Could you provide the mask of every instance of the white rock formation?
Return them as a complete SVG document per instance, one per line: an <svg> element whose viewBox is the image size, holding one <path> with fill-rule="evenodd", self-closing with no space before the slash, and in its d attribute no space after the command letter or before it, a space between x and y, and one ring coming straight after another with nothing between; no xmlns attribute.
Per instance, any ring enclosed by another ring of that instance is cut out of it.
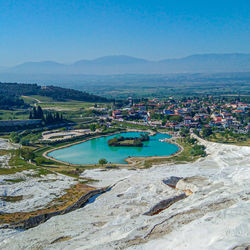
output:
<svg viewBox="0 0 250 250"><path fill-rule="evenodd" d="M77 183L76 179L60 174L49 174L44 176L42 175L38 177L38 170L25 170L25 171L14 173L16 174L0 175L0 196L23 196L20 202L7 202L0 199L0 213L27 212L36 210L42 208L46 207L46 205L54 199L61 196L67 192L64 190L68 188L72 185ZM20 145L11 143L8 140L0 138L0 149L10 150L10 149L18 149ZM12 153L8 153L8 154L0 156L0 168L10 168L8 162ZM18 180L18 182L13 182L13 180Z"/></svg>
<svg viewBox="0 0 250 250"><path fill-rule="evenodd" d="M207 143L208 156L194 163L178 165L162 165L143 170L88 170L84 172L84 176L100 180L94 185L101 187L116 183L112 190L97 197L95 201L76 211L63 215L54 217L43 224L23 232L10 231L0 232L5 235L0 243L0 249L116 249L232 249L238 246L247 246L250 242L250 203L249 199L250 189L250 147L241 147L211 143ZM181 194L183 189L190 189L194 193L183 199L178 201L156 215L151 216L143 215L159 202ZM177 182L176 187L182 190L175 189L163 183L163 180L172 176L185 178Z"/></svg>
<svg viewBox="0 0 250 250"><path fill-rule="evenodd" d="M7 149L5 150L15 149L19 147L19 145L17 144L10 143L9 140L1 138L0 139L0 149Z"/></svg>
<svg viewBox="0 0 250 250"><path fill-rule="evenodd" d="M23 196L22 200L18 202L12 202L0 201L0 213L26 212L33 211L38 209L43 208L50 202L54 199L61 196L66 193L65 189L69 188L73 184L77 183L74 178L63 175L55 174L49 174L45 176L37 177L33 177L31 176L37 173L33 170L26 170L28 171L18 172L14 174L6 175L0 175L0 196ZM24 180L19 182L15 183L8 181L9 179L12 180Z"/></svg>

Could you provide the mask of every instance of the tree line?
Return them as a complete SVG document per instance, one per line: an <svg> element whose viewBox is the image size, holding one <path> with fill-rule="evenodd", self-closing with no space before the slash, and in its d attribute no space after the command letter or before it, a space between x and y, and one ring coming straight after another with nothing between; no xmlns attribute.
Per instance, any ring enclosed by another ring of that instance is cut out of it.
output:
<svg viewBox="0 0 250 250"><path fill-rule="evenodd" d="M11 95L7 96L4 94L0 93L0 109L8 110L14 108L26 108L30 105L25 104L23 100L14 95Z"/></svg>
<svg viewBox="0 0 250 250"><path fill-rule="evenodd" d="M109 102L110 100L104 97L99 96L87 93L87 92L64 88L53 86L40 86L36 84L11 83L1 83L0 81L0 94L3 96L12 98L14 97L19 98L23 95L27 95L28 96L33 95L37 95L44 96L52 98L57 101L74 100L88 102Z"/></svg>
<svg viewBox="0 0 250 250"><path fill-rule="evenodd" d="M54 113L46 111L48 112L44 113L44 112L40 106L36 107L38 108L35 107L31 110L29 115L29 119L41 119L46 124L51 124L60 122L64 120L63 115L58 112L54 112Z"/></svg>

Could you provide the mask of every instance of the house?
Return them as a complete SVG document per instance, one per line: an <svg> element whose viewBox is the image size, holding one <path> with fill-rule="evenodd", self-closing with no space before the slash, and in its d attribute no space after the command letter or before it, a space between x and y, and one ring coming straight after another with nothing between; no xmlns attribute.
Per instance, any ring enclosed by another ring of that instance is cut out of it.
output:
<svg viewBox="0 0 250 250"><path fill-rule="evenodd" d="M112 112L112 117L115 119L119 119L123 117L122 113L120 112L122 111L116 110Z"/></svg>
<svg viewBox="0 0 250 250"><path fill-rule="evenodd" d="M163 112L163 114L170 115L170 114L174 114L174 111L168 109L164 109Z"/></svg>
<svg viewBox="0 0 250 250"><path fill-rule="evenodd" d="M200 120L204 120L208 118L208 115L203 113L199 113L197 114L192 118L196 121Z"/></svg>
<svg viewBox="0 0 250 250"><path fill-rule="evenodd" d="M189 117L184 117L184 124L187 125L191 124L192 120L192 117L188 116Z"/></svg>

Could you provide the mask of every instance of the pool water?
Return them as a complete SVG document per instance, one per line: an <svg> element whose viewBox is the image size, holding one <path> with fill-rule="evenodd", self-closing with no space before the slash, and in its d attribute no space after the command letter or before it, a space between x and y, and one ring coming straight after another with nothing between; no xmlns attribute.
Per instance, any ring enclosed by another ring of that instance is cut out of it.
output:
<svg viewBox="0 0 250 250"><path fill-rule="evenodd" d="M167 134L163 134L159 133L153 136L150 136L150 140L146 142L143 142L144 146L142 147L113 147L108 145L108 140L112 138L117 136L132 137L140 137L141 132L127 132L114 135L92 139L85 142L60 149L50 152L48 155L56 159L73 164L80 164L84 165L89 164L97 164L100 158L104 158L111 163L126 163L125 159L128 157L137 157L160 156L168 156L177 152L179 149L177 145L159 141L159 139L170 138L171 136Z"/></svg>

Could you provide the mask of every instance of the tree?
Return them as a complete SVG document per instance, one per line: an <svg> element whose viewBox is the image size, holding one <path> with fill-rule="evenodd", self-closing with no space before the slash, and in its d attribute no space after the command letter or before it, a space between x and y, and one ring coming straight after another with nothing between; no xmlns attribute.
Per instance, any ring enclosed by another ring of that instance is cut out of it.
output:
<svg viewBox="0 0 250 250"><path fill-rule="evenodd" d="M12 132L10 133L10 137L12 141L12 142L17 143L19 143L21 138L19 134L16 132Z"/></svg>
<svg viewBox="0 0 250 250"><path fill-rule="evenodd" d="M170 121L181 122L183 121L183 117L178 115L173 115L175 116L170 116L169 119Z"/></svg>
<svg viewBox="0 0 250 250"><path fill-rule="evenodd" d="M190 150L190 154L194 155L195 156L199 156L199 155L203 157L207 156L206 155L205 146L201 145L197 145L197 144Z"/></svg>
<svg viewBox="0 0 250 250"><path fill-rule="evenodd" d="M211 110L208 106L207 108L207 113L210 114L211 112Z"/></svg>
<svg viewBox="0 0 250 250"><path fill-rule="evenodd" d="M32 150L31 150L27 148L22 148L18 150L19 152L19 153L23 159L28 160L33 160L35 156Z"/></svg>
<svg viewBox="0 0 250 250"><path fill-rule="evenodd" d="M189 129L187 128L181 128L180 133L181 136L184 137L188 135L189 133Z"/></svg>
<svg viewBox="0 0 250 250"><path fill-rule="evenodd" d="M36 107L33 107L33 119L37 119L37 112Z"/></svg>
<svg viewBox="0 0 250 250"><path fill-rule="evenodd" d="M92 124L91 123L90 128L91 131L95 131L96 129L96 124Z"/></svg>
<svg viewBox="0 0 250 250"><path fill-rule="evenodd" d="M36 112L37 114L37 118L40 119L44 119L43 111L41 107L39 105Z"/></svg>
<svg viewBox="0 0 250 250"><path fill-rule="evenodd" d="M202 131L203 137L207 137L211 135L212 134L212 130L211 127L206 127L202 129Z"/></svg>
<svg viewBox="0 0 250 250"><path fill-rule="evenodd" d="M199 136L199 132L196 127L193 131L194 133L195 134Z"/></svg>
<svg viewBox="0 0 250 250"><path fill-rule="evenodd" d="M108 163L106 159L105 158L101 158L99 161L99 164L103 165Z"/></svg>
<svg viewBox="0 0 250 250"><path fill-rule="evenodd" d="M109 140L108 141L108 145L110 146L117 145L118 141L118 139L119 138L115 137Z"/></svg>
<svg viewBox="0 0 250 250"><path fill-rule="evenodd" d="M37 108L35 107L34 106L31 112L30 110L29 119L40 119L44 120L44 116L42 108L39 106Z"/></svg>
<svg viewBox="0 0 250 250"><path fill-rule="evenodd" d="M190 144L194 144L198 141L194 138L192 138L188 137L187 140L188 143Z"/></svg>
<svg viewBox="0 0 250 250"><path fill-rule="evenodd" d="M41 165L46 162L45 161L42 157L41 157L37 157L34 159L37 165Z"/></svg>
<svg viewBox="0 0 250 250"><path fill-rule="evenodd" d="M29 140L24 138L22 138L19 143L24 146L26 146L30 145Z"/></svg>

